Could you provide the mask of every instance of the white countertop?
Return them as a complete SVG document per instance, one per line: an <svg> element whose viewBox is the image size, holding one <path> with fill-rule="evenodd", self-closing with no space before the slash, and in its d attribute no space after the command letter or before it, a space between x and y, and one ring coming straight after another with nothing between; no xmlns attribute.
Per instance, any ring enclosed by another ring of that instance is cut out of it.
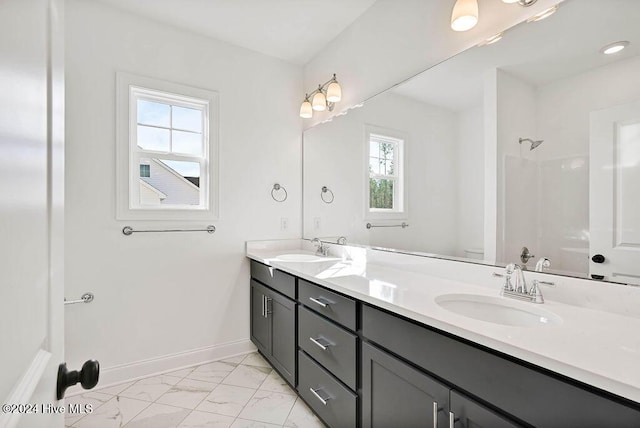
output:
<svg viewBox="0 0 640 428"><path fill-rule="evenodd" d="M514 327L477 320L448 311L435 302L436 297L444 294L463 293L499 297L499 285L478 285L416 271L413 256L405 256L411 259L404 268L392 263L387 265L380 258L366 257L369 250L359 249L352 260L342 257L330 257L326 261L296 262L279 260L278 256L285 254L313 254L301 245L297 248L288 248L282 243L271 245L253 245L247 244L247 257L360 300L419 322L450 333L634 401L640 403L640 318L633 316L553 301L545 292L545 303L539 308L552 312L562 318L562 324L531 327ZM462 269L474 269L467 263L458 263ZM497 269L479 265L476 269ZM516 304L533 305L532 303L515 302ZM598 300L596 295L586 300ZM640 293L633 289L634 297Z"/></svg>

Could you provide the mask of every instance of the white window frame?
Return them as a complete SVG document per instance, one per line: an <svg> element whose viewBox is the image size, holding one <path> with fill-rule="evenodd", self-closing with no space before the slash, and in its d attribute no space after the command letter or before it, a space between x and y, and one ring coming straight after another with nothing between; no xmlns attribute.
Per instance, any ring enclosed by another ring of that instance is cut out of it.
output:
<svg viewBox="0 0 640 428"><path fill-rule="evenodd" d="M218 220L218 92L192 87L128 73L118 72L116 76L116 130L117 134L116 155L117 205L116 216L117 220L192 220L197 221ZM139 99L189 108L194 108L203 111L203 156L186 155L142 149L137 146L137 103ZM200 193L200 205L173 205L139 206L139 179L140 161L142 157L201 163Z"/></svg>
<svg viewBox="0 0 640 428"><path fill-rule="evenodd" d="M364 154L363 158L364 174L364 220L408 220L409 213L408 206L409 202L408 198L407 167L407 157L408 138L407 134L403 132L371 125L365 125L364 132ZM372 177L369 171L370 153L370 143L372 138L397 143L394 153L395 165L398 171L394 175L397 181L394 187L394 209L382 209L370 208L370 178L388 178L388 176L382 175L376 175L376 177Z"/></svg>

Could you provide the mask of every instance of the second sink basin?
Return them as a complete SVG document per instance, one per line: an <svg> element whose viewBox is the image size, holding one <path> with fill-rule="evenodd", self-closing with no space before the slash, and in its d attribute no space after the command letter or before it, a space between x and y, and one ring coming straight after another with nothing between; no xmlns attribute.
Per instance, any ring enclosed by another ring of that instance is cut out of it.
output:
<svg viewBox="0 0 640 428"><path fill-rule="evenodd" d="M536 305L498 297L469 294L446 294L436 297L435 301L438 305L447 310L470 318L502 325L522 327L528 327L558 325L562 323L562 319L557 315Z"/></svg>

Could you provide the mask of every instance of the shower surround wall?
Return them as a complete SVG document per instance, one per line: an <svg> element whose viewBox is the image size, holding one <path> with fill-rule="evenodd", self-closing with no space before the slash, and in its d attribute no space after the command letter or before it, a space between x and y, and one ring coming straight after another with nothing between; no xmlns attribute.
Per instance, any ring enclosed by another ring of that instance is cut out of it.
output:
<svg viewBox="0 0 640 428"><path fill-rule="evenodd" d="M577 75L534 86L502 71L498 71L499 104L502 114L498 120L498 160L503 169L498 195L502 203L498 224L502 226L503 238L498 240L498 245L504 242L501 262L516 262L522 246L526 245L533 254L550 258L554 270L588 273L589 259L589 114L594 111L640 100L640 88L623 84L632 80L632 76L640 75L640 56L589 70ZM518 144L518 137L543 139L544 143L531 152L529 143ZM534 259L528 265L533 268Z"/></svg>
<svg viewBox="0 0 640 428"><path fill-rule="evenodd" d="M299 237L301 193L301 122L297 116L303 69L270 57L135 16L95 2L69 0L66 9L66 100L67 104L66 203L66 298L77 298L87 290L96 293L93 303L66 307L66 360L71 368L79 368L86 358L97 358L103 367L102 384L250 350L248 299L248 264L244 256L245 240ZM125 237L120 231L126 224L138 228L167 227L168 222L124 222L115 220L115 93L115 73L119 70L220 92L219 167L219 221L206 222L175 222L169 225L183 228L216 224L216 234L198 233L142 234ZM285 185L290 195L284 204L272 201L269 190L275 181ZM266 109L256 91L264 90L277 94ZM288 231L281 231L280 217L288 218Z"/></svg>

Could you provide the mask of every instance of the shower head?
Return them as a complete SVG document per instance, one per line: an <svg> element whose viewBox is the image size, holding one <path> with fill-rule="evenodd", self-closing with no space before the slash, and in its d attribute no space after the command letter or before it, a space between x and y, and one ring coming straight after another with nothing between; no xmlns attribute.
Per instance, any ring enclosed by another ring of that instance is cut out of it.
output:
<svg viewBox="0 0 640 428"><path fill-rule="evenodd" d="M544 140L539 140L535 141L531 139L527 138L526 139L520 138L519 139L519 144L522 144L523 142L527 142L531 143L530 151L534 150L536 148L544 142Z"/></svg>

